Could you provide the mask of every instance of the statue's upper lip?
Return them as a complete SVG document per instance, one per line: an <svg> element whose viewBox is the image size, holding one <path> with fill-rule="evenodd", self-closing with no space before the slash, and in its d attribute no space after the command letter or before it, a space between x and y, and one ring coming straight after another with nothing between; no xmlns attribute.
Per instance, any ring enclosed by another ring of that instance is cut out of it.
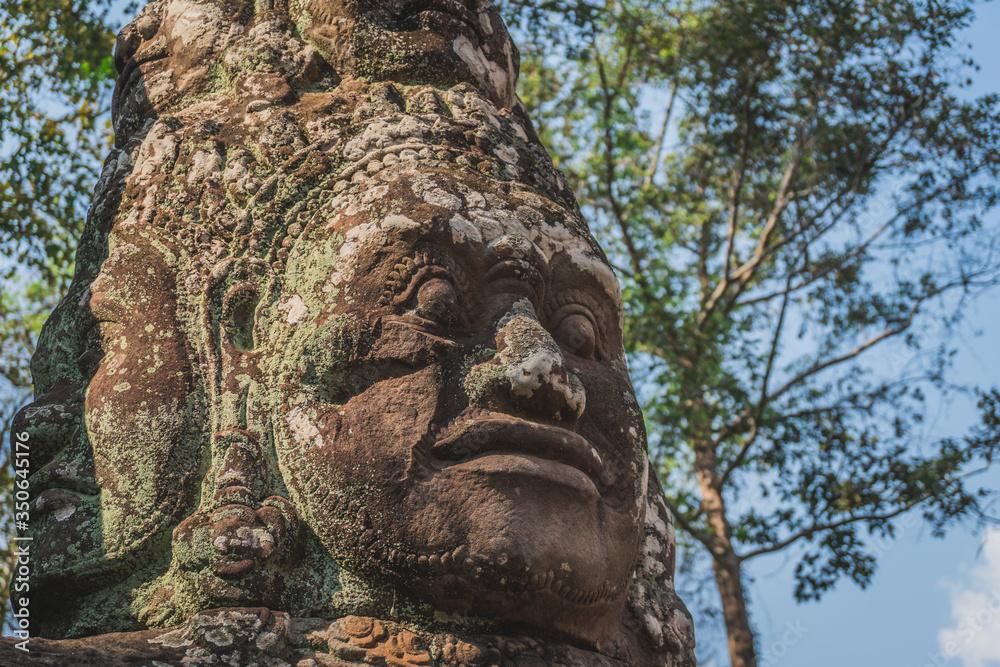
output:
<svg viewBox="0 0 1000 667"><path fill-rule="evenodd" d="M597 485L602 476L603 462L597 450L581 435L566 429L492 412L455 420L443 432L430 451L432 458L442 467L470 460L488 454L521 454L554 461L577 468L588 476Z"/></svg>
<svg viewBox="0 0 1000 667"><path fill-rule="evenodd" d="M412 19L422 13L427 11L445 14L463 21L474 31L478 33L478 26L474 16L459 0L414 0L405 5L399 15L399 19L404 22Z"/></svg>
<svg viewBox="0 0 1000 667"><path fill-rule="evenodd" d="M46 491L55 490L71 491L81 495L94 495L100 493L100 487L92 475L80 475L75 466L58 459L46 465L29 477L29 492L32 502Z"/></svg>

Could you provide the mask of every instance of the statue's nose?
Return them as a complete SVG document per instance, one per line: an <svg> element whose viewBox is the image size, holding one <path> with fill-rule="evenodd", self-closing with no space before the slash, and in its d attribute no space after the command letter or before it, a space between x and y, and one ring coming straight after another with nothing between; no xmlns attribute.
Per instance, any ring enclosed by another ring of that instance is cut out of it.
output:
<svg viewBox="0 0 1000 667"><path fill-rule="evenodd" d="M579 378L565 368L565 361L558 345L538 321L532 308L525 299L514 305L510 312L500 320L496 335L496 352L493 358L472 368L465 381L465 387L473 405L498 411L524 413L530 416L558 422L571 426L583 413L586 401L585 389Z"/></svg>

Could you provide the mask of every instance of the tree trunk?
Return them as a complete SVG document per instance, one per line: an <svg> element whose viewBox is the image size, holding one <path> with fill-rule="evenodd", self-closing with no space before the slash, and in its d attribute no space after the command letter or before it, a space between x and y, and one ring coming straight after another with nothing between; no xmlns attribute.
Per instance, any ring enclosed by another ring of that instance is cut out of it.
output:
<svg viewBox="0 0 1000 667"><path fill-rule="evenodd" d="M752 632L750 627L741 575L741 567L736 557L731 555L725 559L714 558L713 565L717 586L720 593L728 640L728 646L732 667L756 667L757 663Z"/></svg>
<svg viewBox="0 0 1000 667"><path fill-rule="evenodd" d="M719 590L728 640L728 646L732 667L756 667L757 663L752 632L749 620L741 574L741 564L734 551L731 539L731 526L727 516L723 497L716 453L710 441L695 442L697 476L702 496L702 507L713 534L710 547L717 586Z"/></svg>

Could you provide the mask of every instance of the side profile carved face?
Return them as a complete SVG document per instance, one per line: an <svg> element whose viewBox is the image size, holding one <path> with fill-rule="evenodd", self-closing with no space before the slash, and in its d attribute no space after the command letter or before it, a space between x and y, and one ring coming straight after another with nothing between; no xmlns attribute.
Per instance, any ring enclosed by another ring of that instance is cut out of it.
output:
<svg viewBox="0 0 1000 667"><path fill-rule="evenodd" d="M490 0L308 0L295 22L307 26L303 35L329 59L337 71L371 81L393 81L450 85L472 81L500 107L511 107L515 101L515 87L519 63L519 55L496 8Z"/></svg>
<svg viewBox="0 0 1000 667"><path fill-rule="evenodd" d="M645 434L622 354L621 299L616 279L590 238L564 210L525 189L446 171L405 174L339 200L332 214L306 228L289 257L285 286L271 328L285 328L287 344L278 354L272 383L278 455L294 504L346 570L433 609L513 623L590 642L604 640L615 630L636 557L645 504Z"/></svg>
<svg viewBox="0 0 1000 667"><path fill-rule="evenodd" d="M185 501L191 501L190 474L197 465L201 440L198 397L189 344L178 318L177 256L160 240L143 231L112 233L110 254L97 277L76 301L63 303L70 316L49 319L47 337L76 338L65 346L80 353L72 368L63 368L51 390L17 414L13 430L28 432L35 471L29 483L33 497L31 531L36 557L32 562L36 585L62 598L88 592L86 587L107 585L150 563L150 553L159 549ZM74 321L74 328L57 332L61 322ZM57 611L58 605L38 605L39 610Z"/></svg>

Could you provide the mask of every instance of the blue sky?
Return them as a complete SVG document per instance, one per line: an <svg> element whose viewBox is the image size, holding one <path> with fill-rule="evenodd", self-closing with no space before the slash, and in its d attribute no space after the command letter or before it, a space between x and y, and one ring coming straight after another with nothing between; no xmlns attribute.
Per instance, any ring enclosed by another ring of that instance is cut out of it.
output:
<svg viewBox="0 0 1000 667"><path fill-rule="evenodd" d="M848 664L854 667L1000 667L1000 531L976 532L970 527L952 529L944 540L935 539L916 516L897 525L902 536L894 543L880 544L882 555L872 583L866 591L845 580L819 603L796 604L792 597L794 560L778 555L750 563L747 572L754 580L750 587L753 621L760 635L761 667L841 667ZM961 349L954 372L957 379L986 386L1000 385L1000 350L996 344L996 333L1000 328L1000 294L995 291L978 299L968 311L969 319L959 339ZM967 30L959 44L971 43L973 57L982 65L970 93L1000 92L1000 2L987 2L979 7L974 25ZM930 426L941 435L961 435L977 417L970 404L957 400L931 411L937 416ZM716 665L727 665L721 637L706 633L699 643L720 645ZM986 478L994 488L1000 488L1000 471L994 469Z"/></svg>

